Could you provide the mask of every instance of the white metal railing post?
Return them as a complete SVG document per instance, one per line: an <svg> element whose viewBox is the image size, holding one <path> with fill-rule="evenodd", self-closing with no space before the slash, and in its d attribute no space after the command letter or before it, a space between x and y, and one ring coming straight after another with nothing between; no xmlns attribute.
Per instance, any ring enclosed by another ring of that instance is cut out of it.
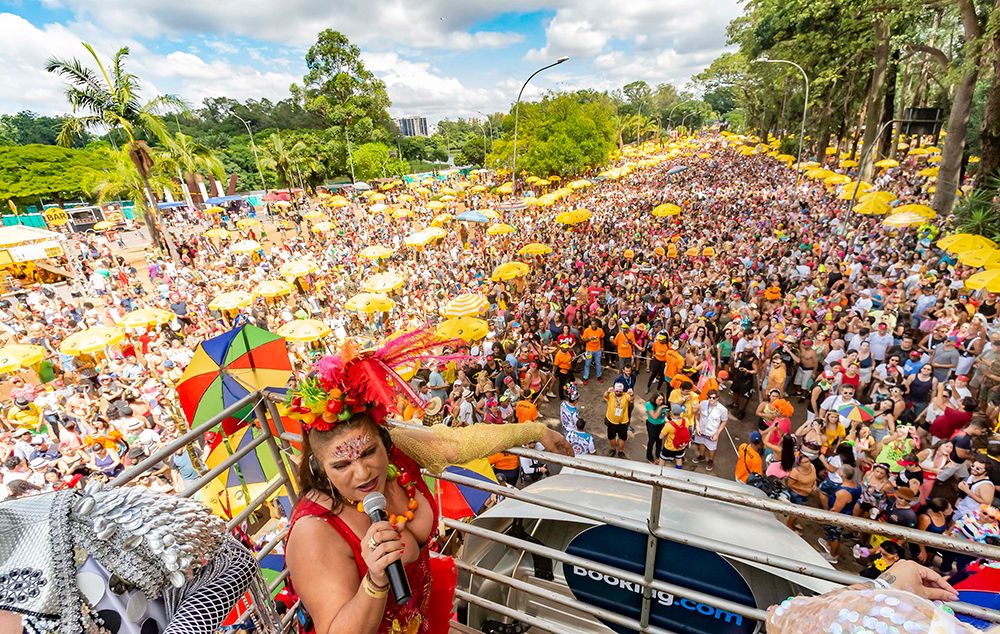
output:
<svg viewBox="0 0 1000 634"><path fill-rule="evenodd" d="M646 556L644 566L644 583L642 597L642 604L640 620L640 630L645 632L649 625L652 596L651 584L655 575L658 539L656 535L658 529L662 502L662 490L661 486L653 485L651 489L650 514L648 519Z"/></svg>
<svg viewBox="0 0 1000 634"><path fill-rule="evenodd" d="M260 426L270 453L275 462L281 476L287 485L286 492L293 507L298 503L297 484L292 475L276 442L273 434L268 423L268 416L269 410L273 410L271 415L277 430L281 431L281 424L280 415L277 411L276 407L265 398L261 398L254 407L255 415Z"/></svg>

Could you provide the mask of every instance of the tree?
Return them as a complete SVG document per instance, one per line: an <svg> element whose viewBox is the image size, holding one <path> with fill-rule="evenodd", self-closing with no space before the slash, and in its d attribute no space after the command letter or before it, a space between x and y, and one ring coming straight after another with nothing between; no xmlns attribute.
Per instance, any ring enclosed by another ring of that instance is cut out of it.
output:
<svg viewBox="0 0 1000 634"><path fill-rule="evenodd" d="M12 200L19 204L53 200L60 204L64 201L82 197L89 197L89 192L83 184L86 178L103 167L104 159L98 148L78 149L46 145L31 144L27 145L0 148L0 199Z"/></svg>
<svg viewBox="0 0 1000 634"><path fill-rule="evenodd" d="M190 188L194 183L194 179L202 172L223 180L225 173L224 165L212 150L196 142L189 136L178 131L173 136L166 139L162 155L163 160L175 171L181 183L183 194L188 205L193 207L193 203L190 193Z"/></svg>
<svg viewBox="0 0 1000 634"><path fill-rule="evenodd" d="M263 146L263 155L261 159L262 165L274 170L277 174L280 182L287 187L293 187L298 182L296 169L301 160L301 156L306 150L305 144L300 142L287 143L280 133L272 133L268 139L268 143Z"/></svg>
<svg viewBox="0 0 1000 634"><path fill-rule="evenodd" d="M409 164L404 160L393 156L389 147L381 143L365 143L353 149L353 158L355 174L358 180L365 180L395 176L400 176L409 172Z"/></svg>
<svg viewBox="0 0 1000 634"><path fill-rule="evenodd" d="M56 139L60 145L67 146L89 130L102 129L121 132L126 138L125 148L144 184L149 200L144 202L148 208L144 216L153 244L158 245L164 238L171 256L177 258L169 233L161 233L153 191L147 182L154 163L149 147L140 135L162 140L167 137L167 130L158 115L171 108L186 108L185 104L177 97L170 95L161 95L145 103L140 102L140 83L137 76L125 70L124 64L129 52L128 46L120 48L113 58L109 73L93 48L88 43L82 43L99 69L100 75L76 59L66 60L51 58L46 65L46 70L61 76L67 81L66 94L75 116L66 118Z"/></svg>
<svg viewBox="0 0 1000 634"><path fill-rule="evenodd" d="M150 187L162 192L167 188L175 192L175 186L170 176L162 170L166 166L163 162L154 160L154 164L144 176L135 167L133 158L127 149L114 149L105 147L101 149L103 169L89 173L83 180L83 185L96 197L99 205L110 201L127 199L133 201L137 210L143 210L147 191ZM155 153L150 153L149 157L154 157Z"/></svg>
<svg viewBox="0 0 1000 634"><path fill-rule="evenodd" d="M13 144L18 145L39 144L52 145L56 144L57 135L62 126L64 118L39 115L30 111L21 111L16 114L0 116L0 127L7 128L13 130ZM90 140L86 135L74 141L73 147L84 147Z"/></svg>

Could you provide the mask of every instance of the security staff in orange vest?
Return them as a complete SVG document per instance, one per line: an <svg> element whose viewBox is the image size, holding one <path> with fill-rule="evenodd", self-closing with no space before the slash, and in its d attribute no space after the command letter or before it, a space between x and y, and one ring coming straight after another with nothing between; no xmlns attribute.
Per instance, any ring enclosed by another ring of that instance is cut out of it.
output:
<svg viewBox="0 0 1000 634"><path fill-rule="evenodd" d="M653 357L650 369L650 375L647 381L647 396L655 384L663 385L664 377L664 369L670 347L667 341L667 335L665 331L661 331L654 340L651 345L651 352Z"/></svg>

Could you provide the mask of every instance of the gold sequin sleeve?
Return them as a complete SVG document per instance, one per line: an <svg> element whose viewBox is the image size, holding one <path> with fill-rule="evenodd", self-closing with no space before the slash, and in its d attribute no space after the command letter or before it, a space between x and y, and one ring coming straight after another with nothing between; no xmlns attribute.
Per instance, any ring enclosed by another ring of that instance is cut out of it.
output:
<svg viewBox="0 0 1000 634"><path fill-rule="evenodd" d="M393 443L423 467L435 473L440 473L447 465L462 464L478 458L483 458L507 449L538 441L544 437L548 429L544 423L499 424L478 424L466 427L455 428L439 425L417 430L405 428L392 428L390 432Z"/></svg>

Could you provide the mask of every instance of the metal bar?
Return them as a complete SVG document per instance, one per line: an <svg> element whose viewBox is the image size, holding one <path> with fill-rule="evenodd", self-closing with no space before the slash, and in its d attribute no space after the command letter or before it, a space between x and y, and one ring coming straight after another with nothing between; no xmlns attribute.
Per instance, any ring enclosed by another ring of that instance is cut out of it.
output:
<svg viewBox="0 0 1000 634"><path fill-rule="evenodd" d="M657 548L658 540L654 532L658 529L662 498L662 489L658 486L652 486L651 491L650 512L648 520L647 550L644 565L644 584L640 620L640 629L645 630L649 625L651 608L652 592L650 585L654 578Z"/></svg>
<svg viewBox="0 0 1000 634"><path fill-rule="evenodd" d="M283 474L286 480L290 483L295 482L276 443L268 422L268 411L267 404L274 408L273 404L268 403L265 405L266 400L262 398L254 407L254 411L262 431L269 450L274 461L277 467ZM287 494L293 507L298 503L298 496L291 483L287 488ZM280 425L280 414L276 419L276 427Z"/></svg>
<svg viewBox="0 0 1000 634"><path fill-rule="evenodd" d="M302 435L289 432L284 432L279 435L280 439L284 441L291 442L302 443L303 439Z"/></svg>
<svg viewBox="0 0 1000 634"><path fill-rule="evenodd" d="M281 584L285 582L285 581L289 575L289 571L286 567L268 586L268 590L269 594L274 592Z"/></svg>
<svg viewBox="0 0 1000 634"><path fill-rule="evenodd" d="M279 478L265 489L261 494L249 502L245 509L232 519L226 523L227 530L231 530L236 527L244 521L259 507L267 500L269 496L286 484L285 479L279 475Z"/></svg>
<svg viewBox="0 0 1000 634"><path fill-rule="evenodd" d="M672 475L651 475L623 468L609 466L583 459L522 448L512 448L507 452L520 456L649 485L659 485L666 489L733 504L790 515L819 523L839 526L866 533L875 533L944 549L1000 561L1000 547L936 535L927 532L845 515L748 494L727 491Z"/></svg>
<svg viewBox="0 0 1000 634"><path fill-rule="evenodd" d="M277 545L279 543L286 537L289 531L288 526L278 531L274 537L270 540L258 551L254 553L255 559L259 562L265 557L272 552Z"/></svg>
<svg viewBox="0 0 1000 634"><path fill-rule="evenodd" d="M762 554L738 548L724 542L678 531L667 531L650 522L649 526L617 516L611 516L574 505L569 505L517 489L490 484L452 473L429 474L435 478L487 491L497 495L519 500L531 504L559 511L641 533L650 533L662 539L711 551L745 561L749 561L846 586L871 581L860 576L830 568L824 568L774 554ZM954 602L947 605L957 612L992 622L1000 622L1000 612L961 602Z"/></svg>
<svg viewBox="0 0 1000 634"><path fill-rule="evenodd" d="M625 581L640 585L644 584L643 576L588 559L568 554L562 551L508 536L477 526L445 518L444 523L446 527L519 549L566 564L578 566ZM673 595L686 598L748 618L760 621L766 621L766 611L751 607L677 585L654 579L650 584L652 588Z"/></svg>
<svg viewBox="0 0 1000 634"><path fill-rule="evenodd" d="M148 457L129 469L126 470L108 484L111 486L120 486L140 475L166 458L178 449L185 446L205 432L211 429L227 418L231 417L237 412L260 398L260 393L254 392L244 397L209 420L195 427L159 449Z"/></svg>
<svg viewBox="0 0 1000 634"><path fill-rule="evenodd" d="M265 397L263 400L265 404L277 431L276 435L281 442L282 449L286 451L291 451L292 447L282 436L287 433L284 427L282 419L275 402L272 398L268 398L269 393L265 392Z"/></svg>
<svg viewBox="0 0 1000 634"><path fill-rule="evenodd" d="M301 600L297 599L289 609L285 615L281 620L281 631L286 632L288 627L296 618L298 611L301 607Z"/></svg>
<svg viewBox="0 0 1000 634"><path fill-rule="evenodd" d="M459 560L454 560L458 569L467 571L475 575L510 587L514 589L552 602L567 608L584 612L597 618L613 622L631 630L649 632L653 634L675 634L669 631L654 627L643 628L639 621L608 610L575 600L555 592L539 588L529 583Z"/></svg>
<svg viewBox="0 0 1000 634"><path fill-rule="evenodd" d="M560 634L566 631L565 625L559 624L524 613L476 596L465 591L456 589L455 596L461 600L474 604L523 623L526 623L540 630L554 634Z"/></svg>
<svg viewBox="0 0 1000 634"><path fill-rule="evenodd" d="M262 436L254 437L251 442L240 448L218 465L207 472L196 480L180 494L183 497L190 497L196 493L222 473L226 471L240 460L266 441L266 437Z"/></svg>

